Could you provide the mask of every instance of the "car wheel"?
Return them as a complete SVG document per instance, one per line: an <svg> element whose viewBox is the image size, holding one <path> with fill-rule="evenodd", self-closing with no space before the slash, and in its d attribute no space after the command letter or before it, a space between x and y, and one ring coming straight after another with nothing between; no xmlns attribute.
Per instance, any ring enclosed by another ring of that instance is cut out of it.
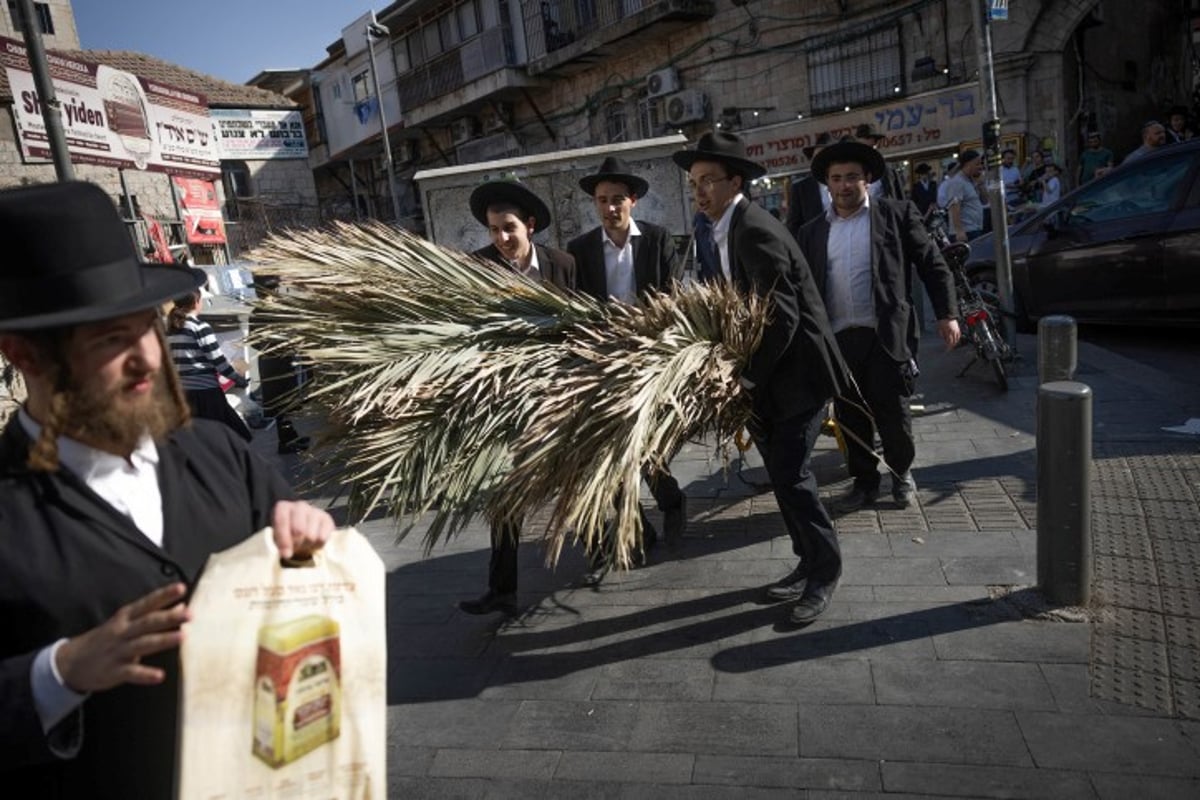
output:
<svg viewBox="0 0 1200 800"><path fill-rule="evenodd" d="M994 319L1000 320L1004 316L1000 311L998 282L994 269L989 267L972 272L969 277L972 284L981 295L985 298ZM1036 333L1036 323L1029 318L1025 311L1019 294L1014 287L1013 298L1013 318L1016 331L1022 333Z"/></svg>

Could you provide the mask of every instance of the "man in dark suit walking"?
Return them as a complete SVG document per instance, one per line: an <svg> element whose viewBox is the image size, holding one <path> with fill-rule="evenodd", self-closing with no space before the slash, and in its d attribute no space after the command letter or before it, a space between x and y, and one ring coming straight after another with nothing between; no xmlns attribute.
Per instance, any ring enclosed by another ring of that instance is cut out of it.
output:
<svg viewBox="0 0 1200 800"><path fill-rule="evenodd" d="M841 554L833 524L819 498L816 479L810 468L811 454L829 397L851 392L851 379L832 334L819 292L800 249L784 225L746 196L750 182L766 173L762 166L746 157L745 143L734 134L713 131L702 136L695 149L676 152L672 160L686 172L698 207L714 222L714 235L724 276L745 294L753 293L771 302L770 318L759 345L740 377L751 394L755 410L754 437L763 459L799 564L790 574L767 588L767 597L777 601L796 601L789 617L794 624L808 623L826 610L841 574Z"/></svg>
<svg viewBox="0 0 1200 800"><path fill-rule="evenodd" d="M532 242L534 232L547 228L552 220L547 204L531 190L515 180L497 180L481 184L470 194L469 205L473 216L488 229L492 243L472 253L531 279L566 289L576 289L576 273L574 260L568 253ZM493 523L491 527L491 553L489 567L488 590L479 598L460 602L459 607L469 614L485 614L499 611L510 616L517 614L518 553L520 521L512 523Z"/></svg>
<svg viewBox="0 0 1200 800"><path fill-rule="evenodd" d="M632 213L639 199L649 191L649 182L636 174L621 158L609 156L603 161L597 172L580 179L579 186L593 199L601 224L569 242L567 249L577 265L578 289L604 302L614 299L634 304L651 289L666 293L681 276L681 264L670 231L651 223L634 221ZM676 546L681 539L686 520L685 499L675 478L665 471L657 472L646 469L643 474L664 517L664 535L669 546ZM643 519L643 545L648 548L656 542L657 534L653 526ZM602 569L591 573L589 583L596 583L603 574Z"/></svg>
<svg viewBox="0 0 1200 800"><path fill-rule="evenodd" d="M929 164L922 162L916 166L915 171L918 180L912 185L911 198L921 215L923 221L927 220L932 210L937 208L938 183L930 177L932 171Z"/></svg>
<svg viewBox="0 0 1200 800"><path fill-rule="evenodd" d="M952 273L925 231L914 204L870 197L868 187L875 175L887 169L878 151L859 142L842 142L823 151L813 163L813 173L829 187L834 202L829 214L808 224L801 232L800 245L810 263L840 349L854 376L871 416L855 404L835 400L838 422L847 433L847 461L855 484L840 505L848 511L876 501L880 481L873 445L875 427L879 430L887 466L893 472L892 491L894 500L903 508L914 503L916 486L909 469L915 457L909 403L916 375L917 318L912 303L914 265L934 304L938 331L949 349L956 345L960 337Z"/></svg>

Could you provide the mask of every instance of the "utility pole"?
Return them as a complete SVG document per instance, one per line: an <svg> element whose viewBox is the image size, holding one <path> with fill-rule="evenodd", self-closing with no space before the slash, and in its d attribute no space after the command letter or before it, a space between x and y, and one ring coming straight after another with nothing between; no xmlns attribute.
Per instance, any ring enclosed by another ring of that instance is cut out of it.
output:
<svg viewBox="0 0 1200 800"><path fill-rule="evenodd" d="M396 184L387 123L384 110L384 104L374 51L374 38L380 38L386 41L390 33L389 29L376 21L372 11L372 21L368 23L366 29L367 47L375 92L379 110L382 132L383 155L390 195L393 206L393 219L398 222L400 218L400 208L396 188Z"/></svg>
<svg viewBox="0 0 1200 800"><path fill-rule="evenodd" d="M22 25L22 32L32 75L39 100L49 146L58 181L74 181L74 174L65 138L60 108L49 72L33 0L18 0Z"/></svg>
<svg viewBox="0 0 1200 800"><path fill-rule="evenodd" d="M1000 124L995 83L989 7L991 0L971 0L977 37L977 59L981 98L986 117L982 127L982 138L985 154L985 178L991 213L997 287L1001 304L1006 312L1013 312L1013 292L1012 271L1003 181L1000 172ZM1012 315L1004 314L1001 320L1003 335L1015 352L1015 328Z"/></svg>

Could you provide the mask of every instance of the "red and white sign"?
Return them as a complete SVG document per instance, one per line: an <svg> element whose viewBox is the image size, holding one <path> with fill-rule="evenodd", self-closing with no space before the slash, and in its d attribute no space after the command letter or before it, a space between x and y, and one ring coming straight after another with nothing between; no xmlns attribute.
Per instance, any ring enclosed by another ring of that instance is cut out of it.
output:
<svg viewBox="0 0 1200 800"><path fill-rule="evenodd" d="M57 98L61 105L62 123L71 161L123 168L131 168L202 177L220 173L219 156L205 98L199 94L145 79L117 69L47 52L47 60ZM46 161L51 155L39 97L31 74L24 43L0 37L0 63L5 69L13 97L12 109L22 155L27 162Z"/></svg>
<svg viewBox="0 0 1200 800"><path fill-rule="evenodd" d="M213 181L176 175L172 177L186 231L186 239L189 244L200 244L204 245L223 244L226 240L224 224L220 209L218 195Z"/></svg>

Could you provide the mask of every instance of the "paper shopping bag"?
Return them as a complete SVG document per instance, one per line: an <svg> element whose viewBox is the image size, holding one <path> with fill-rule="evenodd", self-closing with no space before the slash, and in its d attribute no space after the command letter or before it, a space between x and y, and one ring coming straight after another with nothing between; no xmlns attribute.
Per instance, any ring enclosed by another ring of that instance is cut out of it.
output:
<svg viewBox="0 0 1200 800"><path fill-rule="evenodd" d="M361 800L386 798L386 650L384 566L370 544L354 529L339 529L308 566L283 566L269 528L238 545L211 557L190 601L192 621L185 625L181 650L182 672L178 797L184 800L302 798Z"/></svg>

